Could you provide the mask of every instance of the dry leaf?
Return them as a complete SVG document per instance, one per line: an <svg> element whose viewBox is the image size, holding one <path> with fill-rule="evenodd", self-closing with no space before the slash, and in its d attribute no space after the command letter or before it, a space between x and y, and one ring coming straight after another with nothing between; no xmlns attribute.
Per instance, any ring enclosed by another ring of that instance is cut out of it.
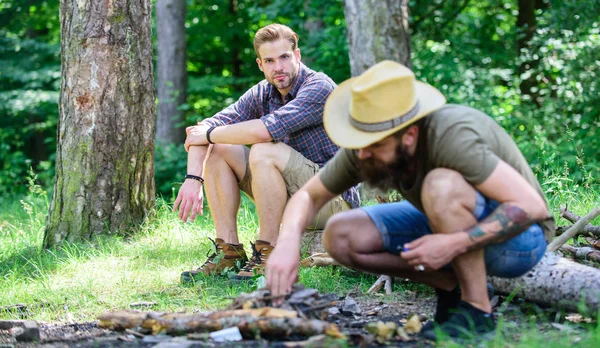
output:
<svg viewBox="0 0 600 348"><path fill-rule="evenodd" d="M374 335L378 343L382 344L388 341L393 337L396 332L397 326L394 322L385 322L379 321L375 323L373 322L367 324L365 328L370 333Z"/></svg>
<svg viewBox="0 0 600 348"><path fill-rule="evenodd" d="M415 334L420 332L422 328L422 324L417 314L414 314L410 315L404 327L405 332L409 334Z"/></svg>

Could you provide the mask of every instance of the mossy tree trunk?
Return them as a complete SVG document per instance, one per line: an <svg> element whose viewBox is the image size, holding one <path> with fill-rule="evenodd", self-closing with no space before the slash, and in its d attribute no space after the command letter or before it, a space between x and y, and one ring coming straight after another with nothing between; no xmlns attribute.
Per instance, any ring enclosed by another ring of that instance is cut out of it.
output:
<svg viewBox="0 0 600 348"><path fill-rule="evenodd" d="M410 54L411 50L408 20L408 0L345 0L345 7L344 12L347 25L351 71L352 76L356 76L375 64L383 60L393 60L410 67Z"/></svg>
<svg viewBox="0 0 600 348"><path fill-rule="evenodd" d="M153 204L155 195L154 180L154 162L155 98L151 34L151 0L134 1L118 0L106 1L76 0L60 0L62 75L57 136L56 173L52 200L47 220L44 242L45 247L52 247L62 242L90 239L93 235L128 230L141 221Z"/></svg>
<svg viewBox="0 0 600 348"><path fill-rule="evenodd" d="M347 25L348 48L352 76L359 75L370 67L383 60L392 60L411 67L410 59L411 47L410 41L408 0L345 0L344 13ZM362 201L374 200L376 195L383 193L362 184L360 190Z"/></svg>

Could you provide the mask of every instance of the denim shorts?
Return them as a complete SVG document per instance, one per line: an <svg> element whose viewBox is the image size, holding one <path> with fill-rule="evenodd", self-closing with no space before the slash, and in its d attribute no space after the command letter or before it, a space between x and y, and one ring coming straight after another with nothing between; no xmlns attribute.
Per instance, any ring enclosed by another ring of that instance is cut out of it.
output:
<svg viewBox="0 0 600 348"><path fill-rule="evenodd" d="M526 273L535 266L544 255L546 248L546 243L543 230L539 224L533 224L526 230L509 240L500 243L487 245L484 250L486 268L488 275L509 278L518 277ZM384 249L392 253L398 253L403 249L403 245L428 234L432 233L427 217L410 203L406 201L376 205L361 208L372 220L380 232L384 245ZM499 206L498 202L486 198L478 192L476 205L473 214L479 222L484 219Z"/></svg>

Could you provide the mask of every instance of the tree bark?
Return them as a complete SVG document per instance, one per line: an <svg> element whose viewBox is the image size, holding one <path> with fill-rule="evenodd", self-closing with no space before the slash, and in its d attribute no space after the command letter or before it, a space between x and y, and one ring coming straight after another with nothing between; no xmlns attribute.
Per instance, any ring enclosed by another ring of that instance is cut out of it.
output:
<svg viewBox="0 0 600 348"><path fill-rule="evenodd" d="M586 310L595 314L600 308L600 270L571 261L554 253L546 253L542 260L529 273L517 278L508 278L488 277L498 293L507 294L513 294L527 300L549 306L558 306L573 311L578 311L581 303L585 304Z"/></svg>
<svg viewBox="0 0 600 348"><path fill-rule="evenodd" d="M186 49L186 33L185 29L186 7L186 0L156 0L157 50L158 98L158 111L156 135L156 143L169 144L180 144L185 140L185 129L181 126L184 120L183 113L178 109L186 100L187 82Z"/></svg>
<svg viewBox="0 0 600 348"><path fill-rule="evenodd" d="M87 0L62 0L60 5L62 74L57 137L56 173L52 200L47 220L44 241L45 247L51 247L64 242L90 238L95 234L125 230L142 220L154 202L154 149L155 99L151 33L151 0L135 2L120 0L102 2Z"/></svg>
<svg viewBox="0 0 600 348"><path fill-rule="evenodd" d="M375 64L383 60L393 60L410 67L410 37L408 21L408 0L397 1L391 0L346 0L344 10L347 26L351 70L352 76L356 76Z"/></svg>

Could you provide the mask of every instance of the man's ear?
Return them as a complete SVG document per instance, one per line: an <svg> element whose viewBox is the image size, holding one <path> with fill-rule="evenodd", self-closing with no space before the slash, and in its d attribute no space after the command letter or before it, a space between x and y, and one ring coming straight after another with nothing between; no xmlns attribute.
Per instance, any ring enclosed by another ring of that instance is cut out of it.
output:
<svg viewBox="0 0 600 348"><path fill-rule="evenodd" d="M296 48L295 52L294 50L294 53L298 61L302 60L301 59L301 52L299 48Z"/></svg>
<svg viewBox="0 0 600 348"><path fill-rule="evenodd" d="M419 131L419 127L416 125L411 125L404 133L402 137L402 144L409 147L416 143Z"/></svg>
<svg viewBox="0 0 600 348"><path fill-rule="evenodd" d="M262 63L260 58L256 58L256 62L260 70L263 71Z"/></svg>

